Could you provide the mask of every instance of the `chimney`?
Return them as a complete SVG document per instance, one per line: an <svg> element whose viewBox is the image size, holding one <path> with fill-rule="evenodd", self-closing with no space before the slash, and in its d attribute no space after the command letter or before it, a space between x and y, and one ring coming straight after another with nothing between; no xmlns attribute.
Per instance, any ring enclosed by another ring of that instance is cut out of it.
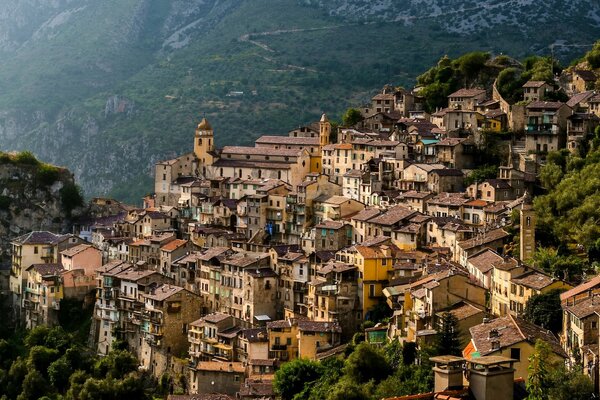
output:
<svg viewBox="0 0 600 400"><path fill-rule="evenodd" d="M434 374L434 392L441 392L447 390L463 389L463 365L466 359L450 355L446 355L444 356L433 357L429 359L436 364L433 368Z"/></svg>
<svg viewBox="0 0 600 400"><path fill-rule="evenodd" d="M470 392L475 400L513 400L514 392L514 372L513 363L517 360L499 356L482 356L484 357L474 358L468 361L468 368L467 375L469 382Z"/></svg>

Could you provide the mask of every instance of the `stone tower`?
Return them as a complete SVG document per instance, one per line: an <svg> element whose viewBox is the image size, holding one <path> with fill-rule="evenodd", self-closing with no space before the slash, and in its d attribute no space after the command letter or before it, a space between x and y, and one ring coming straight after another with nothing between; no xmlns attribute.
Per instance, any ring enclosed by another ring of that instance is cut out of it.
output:
<svg viewBox="0 0 600 400"><path fill-rule="evenodd" d="M329 144L330 143L331 129L331 124L328 119L325 113L323 113L319 123L320 129L320 146L322 147Z"/></svg>
<svg viewBox="0 0 600 400"><path fill-rule="evenodd" d="M194 153L198 161L198 165L204 167L213 163L214 143L214 133L212 127L204 117L198 125L195 132L194 147Z"/></svg>
<svg viewBox="0 0 600 400"><path fill-rule="evenodd" d="M535 248L535 238L536 216L532 204L532 200L529 194L526 192L524 196L522 207L520 211L520 253L519 251L520 259L524 262L532 258Z"/></svg>

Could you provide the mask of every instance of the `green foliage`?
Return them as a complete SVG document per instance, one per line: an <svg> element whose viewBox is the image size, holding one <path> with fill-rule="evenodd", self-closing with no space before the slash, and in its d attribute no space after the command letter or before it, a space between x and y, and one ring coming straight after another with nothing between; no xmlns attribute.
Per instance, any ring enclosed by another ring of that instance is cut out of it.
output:
<svg viewBox="0 0 600 400"><path fill-rule="evenodd" d="M42 374L39 370L32 370L24 377L22 388L22 392L18 395L17 400L36 400L43 396L47 391L47 387L48 383Z"/></svg>
<svg viewBox="0 0 600 400"><path fill-rule="evenodd" d="M535 345L535 349L529 358L528 375L526 384L527 392L529 393L528 400L544 400L548 399L548 393L547 389L550 382L549 359L551 352L550 346L545 341L538 340Z"/></svg>
<svg viewBox="0 0 600 400"><path fill-rule="evenodd" d="M550 247L538 247L530 261L535 268L539 268L556 277L569 281L577 281L581 276L585 268L585 263L581 258L574 255L564 254L560 254L558 249Z"/></svg>
<svg viewBox="0 0 600 400"><path fill-rule="evenodd" d="M73 371L71 364L67 358L64 356L50 364L48 371L48 376L51 384L60 392L64 392L68 386L70 376L72 375Z"/></svg>
<svg viewBox="0 0 600 400"><path fill-rule="evenodd" d="M552 290L552 291L540 294L533 295L527 302L525 308L523 318L530 322L548 329L557 335L561 331L562 327L563 317L560 298L560 293L564 290Z"/></svg>
<svg viewBox="0 0 600 400"><path fill-rule="evenodd" d="M595 68L593 69L600 68L600 40L596 42L595 43L593 47L585 56L585 60L589 63L590 67Z"/></svg>
<svg viewBox="0 0 600 400"><path fill-rule="evenodd" d="M61 170L57 167L49 164L40 164L37 169L36 174L37 181L43 185L47 185L48 186L52 184L59 179Z"/></svg>
<svg viewBox="0 0 600 400"><path fill-rule="evenodd" d="M431 68L426 72L417 78L417 82L423 86L420 93L424 98L426 110L431 112L436 109L447 105L447 96L458 89L463 86L468 87L479 85L485 85L491 82L497 73L485 65L490 57L489 53L479 52L471 52L463 55L457 59L453 60L446 56L440 59L437 65Z"/></svg>
<svg viewBox="0 0 600 400"><path fill-rule="evenodd" d="M597 223L600 219L600 192L600 150L594 150L587 154L582 162L577 156L576 162L571 162L571 157L567 158L563 179L549 190L546 195L538 196L534 199L534 206L538 219L538 231L546 235L544 245L556 244L560 242L578 244L588 247L593 245L600 237L600 227ZM553 167L554 172L558 173L557 169Z"/></svg>
<svg viewBox="0 0 600 400"><path fill-rule="evenodd" d="M101 360L94 354L90 354L76 339L78 337L58 327L52 328L41 326L33 329L24 337L15 335L21 342L13 344L5 340L0 340L0 398L23 399L38 399L43 398L77 400L85 399L112 400L116 398L146 399L147 377L137 371L137 361L133 355L124 351L113 351ZM18 356L22 345L24 345L23 356Z"/></svg>
<svg viewBox="0 0 600 400"><path fill-rule="evenodd" d="M37 159L32 153L28 151L24 151L16 154L13 159L15 163L19 164L28 165L32 165L36 166L39 165L39 161Z"/></svg>
<svg viewBox="0 0 600 400"><path fill-rule="evenodd" d="M497 87L500 93L505 100L512 104L516 103L522 99L522 86L526 81L525 77L521 74L521 70L514 67L509 67L500 72L497 79Z"/></svg>
<svg viewBox="0 0 600 400"><path fill-rule="evenodd" d="M275 392L284 400L289 400L293 399L295 395L303 391L304 387L318 380L321 375L321 367L319 363L305 359L296 359L283 365L275 374L275 379L273 385Z"/></svg>
<svg viewBox="0 0 600 400"><path fill-rule="evenodd" d="M137 370L138 362L136 358L132 354L127 351L121 350L113 350L106 356L97 361L94 367L94 375L97 377L102 377L117 378L125 376L129 373Z"/></svg>
<svg viewBox="0 0 600 400"><path fill-rule="evenodd" d="M369 395L370 392L366 385L361 385L350 378L344 377L337 382L332 388L328 396L327 395L327 400L370 400L371 397Z"/></svg>
<svg viewBox="0 0 600 400"><path fill-rule="evenodd" d="M69 215L74 209L78 207L83 206L84 200L82 195L81 190L76 184L72 183L66 183L60 190L61 204L64 211Z"/></svg>
<svg viewBox="0 0 600 400"><path fill-rule="evenodd" d="M357 109L353 108L349 108L344 114L342 118L342 122L343 126L350 127L355 125L363 119L362 116L361 112Z"/></svg>
<svg viewBox="0 0 600 400"><path fill-rule="evenodd" d="M444 312L441 317L440 324L441 325L436 338L436 352L441 355L449 355L462 356L462 350L460 344L460 335L457 317L453 314L448 312Z"/></svg>
<svg viewBox="0 0 600 400"><path fill-rule="evenodd" d="M496 178L498 175L498 166L494 165L484 165L479 167L471 172L465 179L465 185L467 186L472 184L476 182L481 182L487 179Z"/></svg>
<svg viewBox="0 0 600 400"><path fill-rule="evenodd" d="M52 362L59 358L59 351L54 349L49 348L42 346L35 346L30 349L29 353L28 368L37 370L37 371L45 373Z"/></svg>
<svg viewBox="0 0 600 400"><path fill-rule="evenodd" d="M527 400L582 400L591 398L594 391L594 387L592 382L588 376L584 375L582 370L578 367L568 370L563 363L558 362L554 364L551 361L551 347L545 342L538 340L536 343L534 353L529 357L528 376L526 385L529 395Z"/></svg>
<svg viewBox="0 0 600 400"><path fill-rule="evenodd" d="M593 398L594 390L594 386L589 376L585 375L580 368L573 368L569 370L564 366L559 366L551 372L551 386L549 389L549 398L553 400L587 400Z"/></svg>
<svg viewBox="0 0 600 400"><path fill-rule="evenodd" d="M365 383L372 380L378 382L391 374L392 370L381 350L365 342L357 345L354 351L346 360L343 370L344 374L357 383Z"/></svg>
<svg viewBox="0 0 600 400"><path fill-rule="evenodd" d="M544 188L548 190L554 189L561 181L564 175L561 167L553 163L548 163L541 168L540 175L540 181Z"/></svg>

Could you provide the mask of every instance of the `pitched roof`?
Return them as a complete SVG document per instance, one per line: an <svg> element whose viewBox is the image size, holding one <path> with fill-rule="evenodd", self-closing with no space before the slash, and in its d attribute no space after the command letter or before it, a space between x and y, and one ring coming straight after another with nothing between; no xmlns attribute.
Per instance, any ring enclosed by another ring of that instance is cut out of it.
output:
<svg viewBox="0 0 600 400"><path fill-rule="evenodd" d="M580 319L584 318L596 312L600 312L600 299L596 296L592 295L592 296L582 300L573 305L564 307L564 310L571 313Z"/></svg>
<svg viewBox="0 0 600 400"><path fill-rule="evenodd" d="M462 177L464 175L462 171L458 169L450 168L445 168L441 169L436 169L431 171L432 174L436 174L440 176L458 176Z"/></svg>
<svg viewBox="0 0 600 400"><path fill-rule="evenodd" d="M342 330L339 324L335 321L331 322L323 321L298 320L298 328L300 331L315 332L341 332Z"/></svg>
<svg viewBox="0 0 600 400"><path fill-rule="evenodd" d="M60 274L64 269L61 264L47 263L49 264L34 264L27 268L27 271L34 271L38 273L43 277L50 276L54 276Z"/></svg>
<svg viewBox="0 0 600 400"><path fill-rule="evenodd" d="M600 274L584 283L581 284L565 292L561 293L560 297L561 301L565 301L570 298L578 295L596 287L600 286Z"/></svg>
<svg viewBox="0 0 600 400"><path fill-rule="evenodd" d="M205 321L211 323L218 323L225 320L229 318L231 318L231 316L227 314L218 312L213 312L215 313L208 314L201 318Z"/></svg>
<svg viewBox="0 0 600 400"><path fill-rule="evenodd" d="M322 229L330 229L337 230L342 228L347 225L345 222L328 220L326 220L315 226L315 228Z"/></svg>
<svg viewBox="0 0 600 400"><path fill-rule="evenodd" d="M81 244L72 247L68 249L62 251L60 254L64 256L71 257L84 251L90 248L93 248L93 246L88 244Z"/></svg>
<svg viewBox="0 0 600 400"><path fill-rule="evenodd" d="M247 329L242 330L242 334L250 343L263 342L268 342L269 339L267 333L267 329L264 327L257 328Z"/></svg>
<svg viewBox="0 0 600 400"><path fill-rule="evenodd" d="M493 178L489 178L482 182L482 183L486 183L496 189L510 189L512 188L508 182L506 180Z"/></svg>
<svg viewBox="0 0 600 400"><path fill-rule="evenodd" d="M487 248L468 258L467 262L480 271L484 274L488 272L493 269L493 264L498 263L503 261L503 258L494 251L488 248Z"/></svg>
<svg viewBox="0 0 600 400"><path fill-rule="evenodd" d="M161 251L164 251L171 252L187 244L188 242L187 240L177 239L175 239L161 247Z"/></svg>
<svg viewBox="0 0 600 400"><path fill-rule="evenodd" d="M573 70L573 73L578 75L585 81L590 81L595 82L597 78L596 73L595 75L594 71L589 70L575 69L577 70Z"/></svg>
<svg viewBox="0 0 600 400"><path fill-rule="evenodd" d="M525 107L528 109L539 109L556 110L563 106L565 104L561 102L538 101L535 101L530 103Z"/></svg>
<svg viewBox="0 0 600 400"><path fill-rule="evenodd" d="M501 228L497 228L486 233L481 237L477 236L473 238L457 243L462 249L466 250L480 246L499 240L503 239L509 236L509 234Z"/></svg>
<svg viewBox="0 0 600 400"><path fill-rule="evenodd" d="M448 312L454 315L458 320L462 320L476 315L481 313L485 313L485 310L474 305L464 301L460 301L441 312L437 315Z"/></svg>
<svg viewBox="0 0 600 400"><path fill-rule="evenodd" d="M309 146L311 145L318 146L320 141L319 137L298 137L280 136L276 136L266 135L258 138L255 142L257 144L268 144L291 145L304 145Z"/></svg>
<svg viewBox="0 0 600 400"><path fill-rule="evenodd" d="M164 284L156 288L151 294L145 294L144 297L152 299L157 301L161 301L165 300L174 295L186 289L181 287L168 284Z"/></svg>
<svg viewBox="0 0 600 400"><path fill-rule="evenodd" d="M540 271L534 270L533 269L527 271L520 275L511 279L512 282L536 290L541 290L549 286L554 283L556 279Z"/></svg>
<svg viewBox="0 0 600 400"><path fill-rule="evenodd" d="M544 81L535 81L532 80L528 81L521 87L526 88L537 88L541 87L546 84L548 84Z"/></svg>
<svg viewBox="0 0 600 400"><path fill-rule="evenodd" d="M242 362L229 362L207 361L201 361L197 364L196 369L202 371L220 372L239 373L245 373L245 368Z"/></svg>
<svg viewBox="0 0 600 400"><path fill-rule="evenodd" d="M356 214L352 216L352 220L361 221L367 221L381 214L381 210L374 208L365 208Z"/></svg>
<svg viewBox="0 0 600 400"><path fill-rule="evenodd" d="M492 346L492 342L499 341L499 349L506 348L521 342L526 341L533 346L536 340L540 339L548 343L551 347L553 352L563 357L567 357L555 335L550 331L519 318L508 315L470 328L471 337L476 349L482 356L490 354L499 351Z"/></svg>
<svg viewBox="0 0 600 400"><path fill-rule="evenodd" d="M303 150L295 149L275 149L268 147L256 147L234 146L225 146L222 150L222 154L239 154L246 155L283 156L288 156L295 157L299 155Z"/></svg>
<svg viewBox="0 0 600 400"><path fill-rule="evenodd" d="M485 94L487 92L483 89L473 88L472 89L462 88L457 91L452 93L447 97L464 97L468 98L477 96L481 94Z"/></svg>
<svg viewBox="0 0 600 400"><path fill-rule="evenodd" d="M380 225L387 225L385 226L393 225L412 216L418 212L403 206L395 206L383 214L373 218L367 222Z"/></svg>
<svg viewBox="0 0 600 400"><path fill-rule="evenodd" d="M63 235L57 234L47 231L33 231L18 237L12 240L12 242L19 245L28 244L55 244L60 242L68 237L68 235Z"/></svg>
<svg viewBox="0 0 600 400"><path fill-rule="evenodd" d="M577 93L572 96L567 102L566 104L570 107L572 108L576 106L580 103L594 96L595 92L593 91L584 91L586 92Z"/></svg>

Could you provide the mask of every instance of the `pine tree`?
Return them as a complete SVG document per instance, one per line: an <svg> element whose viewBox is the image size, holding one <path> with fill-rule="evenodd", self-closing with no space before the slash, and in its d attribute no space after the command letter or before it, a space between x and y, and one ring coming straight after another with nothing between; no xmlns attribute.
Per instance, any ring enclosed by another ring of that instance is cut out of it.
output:
<svg viewBox="0 0 600 400"><path fill-rule="evenodd" d="M450 355L461 356L462 352L460 341L458 323L458 319L453 314L446 312L441 315L441 326L437 335L437 343L436 350L439 355Z"/></svg>

